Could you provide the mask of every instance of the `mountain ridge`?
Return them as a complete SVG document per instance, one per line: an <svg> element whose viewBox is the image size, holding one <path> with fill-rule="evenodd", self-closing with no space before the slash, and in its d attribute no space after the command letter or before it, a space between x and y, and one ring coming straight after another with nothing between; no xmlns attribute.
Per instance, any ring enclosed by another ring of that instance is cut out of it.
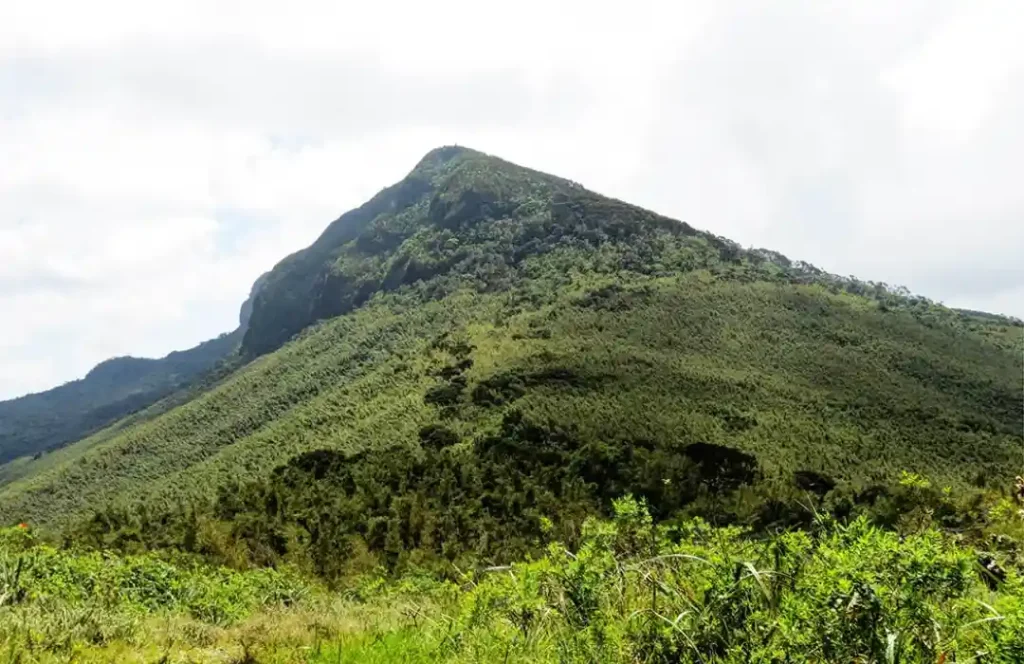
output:
<svg viewBox="0 0 1024 664"><path fill-rule="evenodd" d="M552 199L548 204L553 218L587 214L586 204L604 200L645 218L644 222L674 233L701 237L730 261L745 255L797 272L796 280L821 280L862 294L871 290L889 299L927 301L905 289L830 274L809 264L766 249L744 249L731 240L694 228L689 224L589 191L574 181L535 171L464 146L444 146L430 150L404 179L384 189L361 206L346 213L330 224L311 246L287 256L265 275L265 287L253 301L253 324L249 326L242 344L243 351L252 357L274 350L309 324L344 313L378 291L393 289L433 273L437 268L395 261L376 280L353 283L346 279L343 248L350 241L357 241L351 256L358 260L362 254L392 251L412 236L415 228L374 224L382 215L398 215L425 203L429 220L440 227L454 227L475 216L489 218L515 214L521 201L502 200L521 192L503 190L501 178L488 179L483 173L508 170L506 181L519 176L529 177L534 188L529 194ZM1005 316L963 310L965 315L1012 325L1024 325L1021 321ZM529 253L531 237L511 258L516 263ZM295 289L303 291L301 297L291 301ZM336 292L348 289L347 297L339 297Z"/></svg>
<svg viewBox="0 0 1024 664"><path fill-rule="evenodd" d="M41 455L86 437L128 415L141 411L178 390L187 388L236 352L248 324L252 300L262 282L261 276L254 284L249 296L240 307L238 328L184 350L172 351L160 358L118 356L100 362L82 377L49 389L30 393L0 402L0 465L20 457Z"/></svg>

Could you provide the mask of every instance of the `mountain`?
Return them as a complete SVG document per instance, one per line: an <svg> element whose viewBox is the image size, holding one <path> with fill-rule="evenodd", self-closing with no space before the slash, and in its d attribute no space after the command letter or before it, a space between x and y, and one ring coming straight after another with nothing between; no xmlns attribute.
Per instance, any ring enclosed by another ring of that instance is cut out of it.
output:
<svg viewBox="0 0 1024 664"><path fill-rule="evenodd" d="M254 284L253 292L241 307L239 328L186 350L173 352L160 359L139 358L126 356L109 359L94 367L84 378L70 382L47 391L0 402L0 465L24 456L39 456L81 439L131 414L145 409L167 396L192 384L237 350L246 329L251 312L253 295L262 283L263 276ZM0 470L0 481L7 475Z"/></svg>
<svg viewBox="0 0 1024 664"><path fill-rule="evenodd" d="M295 542L341 542L358 535L371 549L456 554L467 548L499 558L527 545L548 514L566 532L625 492L643 496L659 519L681 509L742 519L751 512L766 520L797 504L807 490L872 502L905 473L917 473L952 489L1003 483L1016 472L1022 440L1022 329L1020 321L951 310L888 285L835 276L772 251L753 249L553 177L466 148L444 147L427 154L405 179L333 222L311 246L284 259L258 282L240 349L243 364L222 373L160 413L106 429L19 468L18 479L0 487L0 519L55 525L75 524L99 510L91 536L175 537L170 524L203 512L264 557Z"/></svg>

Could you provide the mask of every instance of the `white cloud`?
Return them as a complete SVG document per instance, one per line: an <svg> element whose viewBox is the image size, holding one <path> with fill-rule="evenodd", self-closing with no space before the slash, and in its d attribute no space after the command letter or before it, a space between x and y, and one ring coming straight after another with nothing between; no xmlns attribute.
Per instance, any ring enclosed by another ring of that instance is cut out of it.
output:
<svg viewBox="0 0 1024 664"><path fill-rule="evenodd" d="M775 248L838 272L898 283L951 304L1024 315L1024 278L1017 258L1024 249L1024 197L1018 183L1024 139L1018 120L1024 107L1024 9L1017 2L640 2L623 5L531 0L500 8L466 0L439 3L209 2L144 3L100 0L93 2L10 2L0 8L0 210L0 398L39 389L82 375L97 362L115 354L161 355L229 330L253 279L285 255L305 245L333 218L404 175L429 148L456 142L564 176L742 242Z"/></svg>

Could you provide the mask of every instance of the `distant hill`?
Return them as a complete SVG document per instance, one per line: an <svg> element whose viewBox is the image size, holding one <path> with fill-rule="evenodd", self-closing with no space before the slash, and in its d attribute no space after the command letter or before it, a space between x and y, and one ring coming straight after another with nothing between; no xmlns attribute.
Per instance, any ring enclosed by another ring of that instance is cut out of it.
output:
<svg viewBox="0 0 1024 664"><path fill-rule="evenodd" d="M46 391L0 402L0 464L25 456L41 455L80 439L130 414L146 408L175 391L187 386L237 350L246 328L251 310L251 296L242 306L239 328L186 350L173 352L160 359L121 357L109 359L94 367L85 377ZM261 282L257 281L254 292Z"/></svg>
<svg viewBox="0 0 1024 664"><path fill-rule="evenodd" d="M240 348L247 362L175 407L81 441L19 469L19 479L0 488L0 519L67 522L101 508L145 503L150 511L189 500L220 501L222 513L290 516L277 500L331 472L341 479L295 514L333 504L338 486L379 487L349 506L353 529L395 528L424 547L440 541L422 528L476 528L481 548L516 530L496 516L543 504L582 515L624 492L643 495L660 514L701 500L702 491L734 491L740 486L832 486L856 492L914 471L954 487L1004 481L1020 470L1024 330L1018 321L955 311L884 284L839 277L768 250L748 249L679 221L589 191L578 184L463 148L446 147L428 153L406 178L331 224L313 245L283 260L259 281ZM102 368L95 379L139 381L152 374L132 362ZM437 496L473 502L457 524L438 516ZM274 505L231 504L231 496L274 496ZM9 435L37 436L24 419Z"/></svg>

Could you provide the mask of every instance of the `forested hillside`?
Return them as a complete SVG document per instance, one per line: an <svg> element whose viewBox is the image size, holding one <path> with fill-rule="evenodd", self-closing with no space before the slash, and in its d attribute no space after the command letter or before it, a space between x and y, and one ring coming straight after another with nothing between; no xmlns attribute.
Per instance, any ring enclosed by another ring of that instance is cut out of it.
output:
<svg viewBox="0 0 1024 664"><path fill-rule="evenodd" d="M1014 486L1024 444L1024 327L1019 320L947 308L889 285L839 277L767 250L752 249L555 178L465 148L431 151L405 179L334 222L312 246L283 260L256 283L239 332L216 341L217 371L198 370L150 407L61 449L0 467L0 519L15 528L0 533L0 644L10 653L87 653L116 662L129 650L141 661L204 661L229 641L239 661L259 661L252 648L318 661L556 661L682 662L781 661L784 653L818 661L938 661L984 651L991 661L1022 661L1020 568L1024 565L1024 485ZM96 369L87 380L136 385L156 374L136 362L115 362ZM11 435L38 438L51 430L20 424ZM98 550L105 550L113 572L101 574Z"/></svg>
<svg viewBox="0 0 1024 664"><path fill-rule="evenodd" d="M747 249L672 220L587 191L576 184L461 148L443 148L428 154L406 179L335 222L310 248L286 259L260 281L242 349L251 356L271 351L303 327L328 319L167 413L52 455L0 492L0 510L9 520L70 521L114 501L208 499L227 483L258 482L297 454L323 449L350 455L394 448L425 455L424 428L440 429L456 465L479 463L488 442L531 437L530 445L557 444L559 455L527 455L556 503L563 504L560 483L580 473L579 463L622 468L623 477L581 477L579 512L594 510L612 494L646 487L624 459L654 455L681 479L696 460L695 443L748 455L755 470L741 484L790 483L796 471L819 473L851 489L890 481L904 470L930 474L943 483L962 485L1004 481L1015 473L1021 441L1021 324L954 311L884 285L836 277L768 251ZM699 479L678 482L662 510L674 509L696 501Z"/></svg>

